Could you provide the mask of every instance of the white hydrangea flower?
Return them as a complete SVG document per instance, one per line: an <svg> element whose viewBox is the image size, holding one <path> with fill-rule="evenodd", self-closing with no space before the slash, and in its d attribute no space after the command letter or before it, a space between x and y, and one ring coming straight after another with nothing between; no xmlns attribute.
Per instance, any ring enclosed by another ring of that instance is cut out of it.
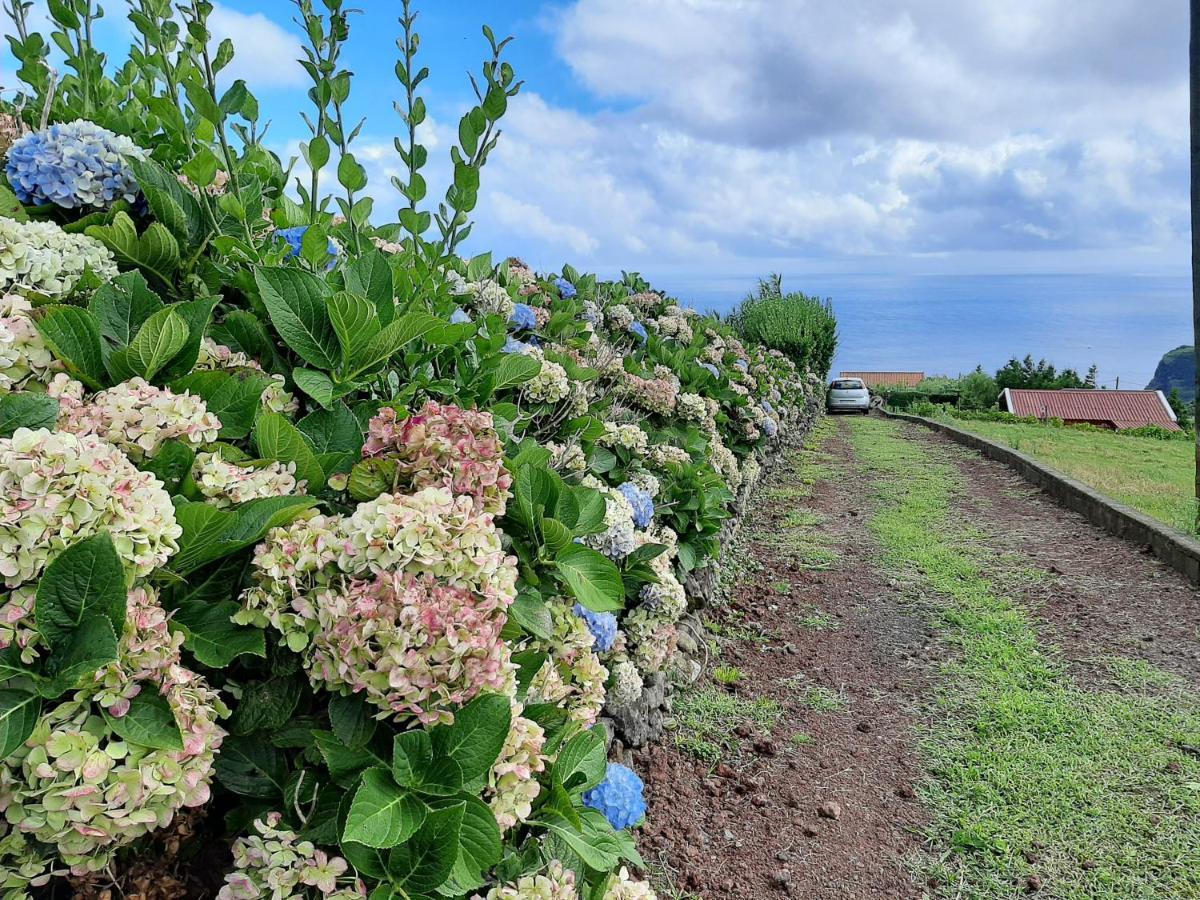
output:
<svg viewBox="0 0 1200 900"><path fill-rule="evenodd" d="M228 462L218 453L198 453L193 470L193 477L200 492L218 508L241 504L256 499L305 493L306 482L297 483L295 476L295 464L273 461L263 465L246 466Z"/></svg>
<svg viewBox="0 0 1200 900"><path fill-rule="evenodd" d="M649 883L635 880L630 875L626 867L622 867L615 877L615 879L604 894L603 900L657 900L657 895Z"/></svg>
<svg viewBox="0 0 1200 900"><path fill-rule="evenodd" d="M85 235L67 233L51 222L21 222L0 216L0 292L19 287L56 297L69 293L87 268L102 279L111 279L119 273L112 255L100 241Z"/></svg>
<svg viewBox="0 0 1200 900"><path fill-rule="evenodd" d="M177 551L182 529L176 524L173 505L161 482L149 473L139 471L124 454L99 437L19 428L12 438L0 439L0 573L8 587L17 587L37 577L53 557L74 543L102 532L110 534L121 558L140 576L148 575Z"/></svg>
<svg viewBox="0 0 1200 900"><path fill-rule="evenodd" d="M45 344L31 316L32 305L24 296L9 293L0 297L0 393L18 390L28 381L46 382L52 373L62 368Z"/></svg>
<svg viewBox="0 0 1200 900"><path fill-rule="evenodd" d="M648 449L649 440L647 434L637 424L618 424L607 421L604 425L605 432L596 442L602 446L614 447L621 447L628 450L635 456L644 456Z"/></svg>
<svg viewBox="0 0 1200 900"><path fill-rule="evenodd" d="M118 447L136 461L153 457L164 442L174 439L194 447L216 441L221 425L219 419L209 412L203 399L190 393L176 394L166 388L158 388L139 377L96 394L90 401L76 404L66 402L61 398L60 429L76 434L93 434L101 437Z"/></svg>
<svg viewBox="0 0 1200 900"><path fill-rule="evenodd" d="M611 663L610 668L612 675L612 686L608 692L607 699L613 706L620 707L627 706L637 702L640 698L644 689L644 684L642 676L636 665L626 657L622 657Z"/></svg>
<svg viewBox="0 0 1200 900"><path fill-rule="evenodd" d="M537 403L556 403L568 397L571 392L571 383L564 367L558 363L547 359L540 349L532 347L522 352L541 362L541 370L536 376L522 386L522 393L529 399Z"/></svg>
<svg viewBox="0 0 1200 900"><path fill-rule="evenodd" d="M493 888L485 895L476 895L472 900L579 900L574 871L565 868L559 860L553 860L544 872L521 877L513 884Z"/></svg>

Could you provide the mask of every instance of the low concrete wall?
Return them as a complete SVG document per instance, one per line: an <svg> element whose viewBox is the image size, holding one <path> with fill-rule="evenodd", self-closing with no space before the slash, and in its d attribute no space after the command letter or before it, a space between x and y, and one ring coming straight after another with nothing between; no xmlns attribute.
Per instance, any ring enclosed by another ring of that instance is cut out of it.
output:
<svg viewBox="0 0 1200 900"><path fill-rule="evenodd" d="M941 421L907 414L883 411L888 418L920 424L976 451L986 457L1006 464L1044 491L1062 505L1082 515L1095 525L1121 538L1149 549L1164 562L1184 575L1194 584L1200 585L1200 542L1134 509L1119 503L1084 484L1018 451Z"/></svg>

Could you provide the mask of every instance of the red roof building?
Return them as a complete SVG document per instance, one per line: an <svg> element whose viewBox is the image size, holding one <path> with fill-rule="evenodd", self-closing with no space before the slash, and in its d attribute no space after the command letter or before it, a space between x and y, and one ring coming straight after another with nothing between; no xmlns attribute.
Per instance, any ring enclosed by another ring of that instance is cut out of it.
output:
<svg viewBox="0 0 1200 900"><path fill-rule="evenodd" d="M1012 388L1003 390L1000 400L1000 407L1018 416L1043 419L1058 418L1069 424L1089 424L1115 430L1153 425L1174 431L1181 431L1174 414L1161 391L1072 389L1049 390Z"/></svg>
<svg viewBox="0 0 1200 900"><path fill-rule="evenodd" d="M870 388L883 387L916 387L925 377L924 372L893 372L871 371L844 371L840 373L840 378L859 378Z"/></svg>

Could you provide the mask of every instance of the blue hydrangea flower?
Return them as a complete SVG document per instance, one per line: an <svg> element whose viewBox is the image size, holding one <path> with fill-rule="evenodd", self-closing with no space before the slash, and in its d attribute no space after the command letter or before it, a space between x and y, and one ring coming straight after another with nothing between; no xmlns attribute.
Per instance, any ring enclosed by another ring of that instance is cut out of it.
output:
<svg viewBox="0 0 1200 900"><path fill-rule="evenodd" d="M527 304L521 303L516 303L510 316L509 323L514 331L527 331L535 329L537 324L535 312L532 307Z"/></svg>
<svg viewBox="0 0 1200 900"><path fill-rule="evenodd" d="M773 415L774 411L773 406L769 400L764 399L761 403L761 407L765 413L769 415Z"/></svg>
<svg viewBox="0 0 1200 900"><path fill-rule="evenodd" d="M289 257L300 257L303 240L309 226L303 225L275 230L275 235L283 239L289 246ZM330 259L326 267L326 271L332 270L336 263L339 250L338 244L330 237L327 249Z"/></svg>
<svg viewBox="0 0 1200 900"><path fill-rule="evenodd" d="M720 373L718 369L713 363L704 362L700 363L700 367L711 373L715 377L719 377Z"/></svg>
<svg viewBox="0 0 1200 900"><path fill-rule="evenodd" d="M596 650L600 652L608 652L615 642L617 635L617 618L612 612L596 612L588 609L581 604L576 603L573 608L574 614L585 621L594 638Z"/></svg>
<svg viewBox="0 0 1200 900"><path fill-rule="evenodd" d="M744 372L748 371L749 367L749 363L746 359L740 358L734 361L735 367Z"/></svg>
<svg viewBox="0 0 1200 900"><path fill-rule="evenodd" d="M640 322L634 321L629 327L628 331L638 337L640 343L644 345L648 340L648 334L644 325Z"/></svg>
<svg viewBox="0 0 1200 900"><path fill-rule="evenodd" d="M768 415L763 421L762 425L762 429L768 438L774 438L778 431L778 426L776 421Z"/></svg>
<svg viewBox="0 0 1200 900"><path fill-rule="evenodd" d="M584 307L581 316L584 321L596 326L600 320L600 316L598 307L592 301L586 300L582 303Z"/></svg>
<svg viewBox="0 0 1200 900"><path fill-rule="evenodd" d="M520 353L532 349L532 345L509 336L501 352L508 353Z"/></svg>
<svg viewBox="0 0 1200 900"><path fill-rule="evenodd" d="M14 192L23 204L53 204L67 209L83 208L106 209L119 200L135 203L140 191L126 158L142 158L146 154L127 137L115 134L91 122L79 120L70 123L53 125L44 130L23 136L11 145L8 151L5 173Z"/></svg>
<svg viewBox="0 0 1200 900"><path fill-rule="evenodd" d="M574 298L577 294L577 290L574 285L564 278L560 277L555 281L555 285L563 299L569 299Z"/></svg>
<svg viewBox="0 0 1200 900"><path fill-rule="evenodd" d="M646 804L643 796L644 784L638 775L623 764L609 762L605 780L582 796L584 804L603 813L614 829L621 830L638 824L645 818Z"/></svg>
<svg viewBox="0 0 1200 900"><path fill-rule="evenodd" d="M628 501L633 509L633 518L635 526L641 529L647 528L651 523L655 509L651 496L641 488L632 482L625 482L617 488Z"/></svg>
<svg viewBox="0 0 1200 900"><path fill-rule="evenodd" d="M460 308L456 308L450 317L450 322L453 324L464 324L472 321L471 317L465 311Z"/></svg>

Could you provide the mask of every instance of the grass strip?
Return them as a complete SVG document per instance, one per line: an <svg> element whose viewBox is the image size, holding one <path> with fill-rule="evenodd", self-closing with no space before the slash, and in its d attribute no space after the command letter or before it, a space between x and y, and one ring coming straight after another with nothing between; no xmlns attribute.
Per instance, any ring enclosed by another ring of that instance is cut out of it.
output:
<svg viewBox="0 0 1200 900"><path fill-rule="evenodd" d="M882 566L912 583L931 605L932 614L951 653L944 664L922 752L929 776L920 795L934 816L928 835L931 852L920 869L940 895L967 898L1010 898L1035 889L1043 896L1083 900L1200 897L1200 704L1182 689L1150 689L1173 682L1153 677L1139 661L1114 666L1138 673L1138 691L1080 689L1058 661L1054 649L1040 641L1032 618L989 580L971 541L950 514L955 492L965 489L959 471L938 448L905 439L895 423L870 419L850 422L854 450L871 476L877 507L870 524L884 552Z"/></svg>

